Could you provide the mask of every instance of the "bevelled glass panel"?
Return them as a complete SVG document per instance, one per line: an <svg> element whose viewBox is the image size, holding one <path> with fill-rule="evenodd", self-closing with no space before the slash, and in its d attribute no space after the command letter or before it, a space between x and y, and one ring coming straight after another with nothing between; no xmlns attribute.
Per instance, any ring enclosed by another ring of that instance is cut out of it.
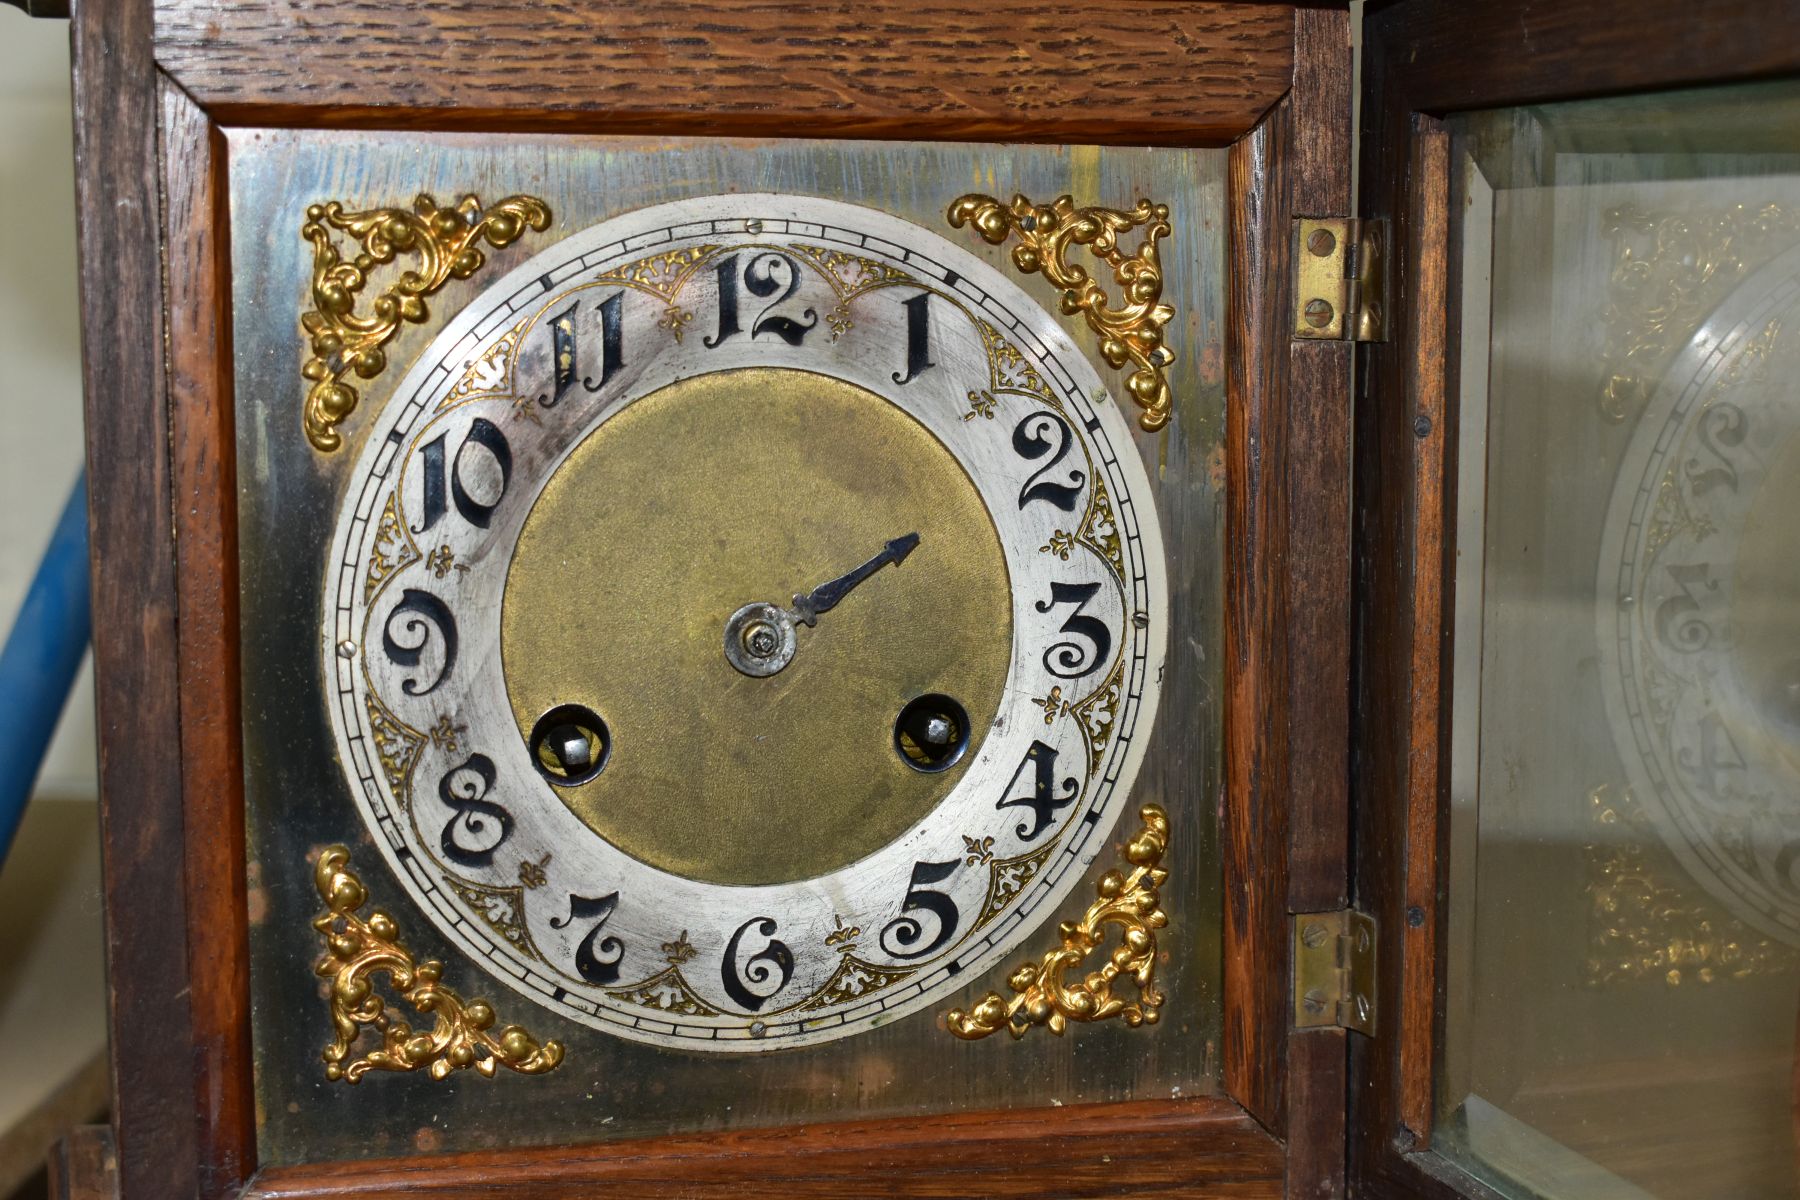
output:
<svg viewBox="0 0 1800 1200"><path fill-rule="evenodd" d="M1775 1197L1795 1194L1796 1024L1800 1010L1800 396L1800 87L1779 83L1481 113L1452 119L1460 324L1447 1004L1433 1146L1509 1195L1539 1197Z"/></svg>

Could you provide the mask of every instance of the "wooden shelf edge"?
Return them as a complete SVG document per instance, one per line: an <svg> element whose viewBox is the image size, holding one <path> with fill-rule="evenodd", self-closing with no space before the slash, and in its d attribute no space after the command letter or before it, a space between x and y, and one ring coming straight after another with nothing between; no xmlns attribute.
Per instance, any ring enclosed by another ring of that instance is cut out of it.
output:
<svg viewBox="0 0 1800 1200"><path fill-rule="evenodd" d="M876 1181L887 1196L1071 1197L1116 1195L1126 1182L1120 1173L1129 1163L1132 1188L1153 1188L1160 1197L1209 1196L1275 1197L1282 1193L1282 1148L1231 1100L1209 1097L1187 1100L1075 1106L815 1125L617 1142L565 1149L538 1148L270 1168L255 1176L245 1198L423 1195L437 1200L515 1195L549 1198L593 1195L596 1186L631 1186L633 1197L839 1197L858 1182Z"/></svg>

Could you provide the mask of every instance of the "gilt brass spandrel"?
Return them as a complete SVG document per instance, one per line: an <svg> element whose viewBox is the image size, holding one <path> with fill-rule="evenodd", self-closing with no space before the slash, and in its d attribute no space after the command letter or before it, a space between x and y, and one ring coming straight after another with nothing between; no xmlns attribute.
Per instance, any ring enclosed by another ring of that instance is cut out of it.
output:
<svg viewBox="0 0 1800 1200"><path fill-rule="evenodd" d="M1061 1037L1071 1023L1117 1020L1130 1029L1158 1023L1166 996L1155 984L1159 934L1169 923L1159 894L1170 873L1161 865L1171 835L1167 812L1153 803L1140 809L1141 826L1127 844L1125 854L1131 872L1109 869L1097 883L1098 896L1080 919L1060 924L1060 945L1035 961L1021 964L1007 977L1012 999L990 991L966 1011L957 1008L945 1015L948 1031L961 1040L979 1040L1005 1028L1015 1041L1038 1025ZM1109 930L1116 930L1120 943L1095 970L1083 972L1094 952L1105 944ZM1135 995L1120 993L1122 979L1135 985Z"/></svg>
<svg viewBox="0 0 1800 1200"><path fill-rule="evenodd" d="M639 401L592 433L556 471L527 519L508 579L502 611L502 652L513 710L523 737L542 713L560 703L586 703L610 724L615 748L608 768L589 783L559 790L563 800L597 833L643 862L684 876L737 885L781 883L826 874L885 845L929 812L960 779L995 715L1013 647L1010 584L998 536L973 483L945 447L899 407L847 383L797 370L753 369L695 377ZM718 647L725 618L749 601L781 603L851 568L890 539L915 531L920 543L903 564L880 571L799 636L798 653L785 671L761 680L734 671ZM928 692L952 695L969 712L973 743L959 764L936 774L912 770L893 749L893 722L904 703Z"/></svg>
<svg viewBox="0 0 1800 1200"><path fill-rule="evenodd" d="M1066 314L1081 314L1099 340L1100 355L1114 368L1132 367L1126 389L1142 410L1138 422L1147 433L1162 429L1170 420L1173 403L1165 371L1176 357L1164 343L1163 329L1175 315L1174 307L1162 302L1163 278L1158 242L1171 234L1169 206L1142 198L1129 212L1097 206L1077 208L1071 196L1062 195L1047 205L1036 204L1020 193L1006 204L991 196L973 192L955 199L946 214L952 227L972 226L989 244L1002 245L1015 236L1019 242L1010 255L1016 268L1025 274L1040 273L1062 292L1061 307ZM1072 247L1084 247L1111 270L1118 301L1082 265L1068 260ZM1142 228L1143 234L1136 250L1128 253L1119 244L1120 235Z"/></svg>
<svg viewBox="0 0 1800 1200"><path fill-rule="evenodd" d="M369 894L350 865L348 849L333 845L320 852L314 867L315 887L328 910L312 923L325 942L325 952L315 966L315 973L329 982L328 1001L336 1037L323 1054L327 1079L356 1085L368 1072L424 1072L434 1081L471 1067L482 1077L493 1078L501 1066L526 1076L552 1071L563 1061L564 1047L557 1041L537 1042L524 1028L511 1024L491 1033L496 1012L484 999L465 1000L441 982L443 963L433 960L418 961L401 943L398 923L382 909L361 913ZM392 1015L373 984L380 975L419 1013L432 1015L433 1028L415 1032L409 1023ZM381 1046L357 1054L364 1030L375 1031Z"/></svg>
<svg viewBox="0 0 1800 1200"><path fill-rule="evenodd" d="M418 194L411 209L385 208L346 212L337 200L309 205L300 235L313 246L312 308L300 317L312 351L300 374L310 383L302 412L306 436L316 450L329 453L343 445L337 427L356 410L360 393L346 379L372 380L387 368L386 346L405 322L424 323L430 316L426 301L450 280L471 278L486 262L480 242L499 250L518 240L528 229L542 231L550 226L551 210L538 198L515 194L484 208L476 196L468 194L452 208L440 208L429 194ZM403 254L416 262L358 312L358 303L374 269L393 262ZM335 244L336 235L349 235L360 250L346 262Z"/></svg>

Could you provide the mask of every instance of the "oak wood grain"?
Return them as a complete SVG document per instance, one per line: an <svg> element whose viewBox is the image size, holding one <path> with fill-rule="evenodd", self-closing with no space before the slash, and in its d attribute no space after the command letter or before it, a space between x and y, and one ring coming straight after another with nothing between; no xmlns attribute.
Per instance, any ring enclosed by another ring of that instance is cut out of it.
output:
<svg viewBox="0 0 1800 1200"><path fill-rule="evenodd" d="M1293 14L1286 6L1161 0L1092 12L1045 0L986 6L966 0L836 0L793 6L758 0L620 0L543 4L519 0L446 0L422 6L364 0L297 0L255 5L223 0L157 0L156 59L220 123L391 128L570 129L700 135L860 137L1194 145L1223 144L1248 128L1289 87Z"/></svg>
<svg viewBox="0 0 1800 1200"><path fill-rule="evenodd" d="M265 1170L245 1193L247 1199L406 1195L452 1200L514 1196L545 1200L584 1198L625 1189L635 1198L839 1198L849 1194L914 1197L1072 1198L1141 1194L1165 1197L1277 1197L1282 1185L1282 1149L1236 1106L1221 1098L987 1113L686 1136L563 1150L477 1153Z"/></svg>
<svg viewBox="0 0 1800 1200"><path fill-rule="evenodd" d="M1413 624L1410 641L1407 786L1404 821L1404 917L1392 930L1404 942L1398 991L1399 1021L1400 1119L1418 1149L1428 1148L1433 1119L1434 1044L1441 991L1438 887L1441 838L1449 823L1440 801L1448 726L1446 575L1450 567L1446 546L1455 522L1447 476L1446 384L1450 177L1449 133L1429 118L1420 118L1413 140L1412 181L1408 323L1411 352L1406 389L1414 445L1411 487L1413 502L1409 550L1413 568L1409 603Z"/></svg>
<svg viewBox="0 0 1800 1200"><path fill-rule="evenodd" d="M92 563L92 639L95 669L115 1147L122 1193L130 1198L194 1195L198 1157L194 1115L201 1104L189 1066L195 1043L191 997L197 985L188 963L176 632L177 610L171 503L156 141L158 115L149 0L85 0L72 20L80 290Z"/></svg>
<svg viewBox="0 0 1800 1200"><path fill-rule="evenodd" d="M1379 929L1377 987L1382 1008L1375 1036L1351 1043L1350 1180L1383 1194L1441 1197L1485 1194L1467 1177L1429 1152L1436 1055L1440 836L1442 765L1439 758L1449 724L1440 677L1448 625L1443 577L1453 500L1445 488L1448 258L1448 143L1439 120L1411 111L1397 113L1374 100L1376 135L1364 138L1364 215L1390 220L1391 341L1365 348L1359 360L1355 450L1355 561L1358 574L1354 636L1353 789L1357 799L1355 885L1361 904L1375 915ZM1365 77L1385 86L1391 58L1365 55Z"/></svg>
<svg viewBox="0 0 1800 1200"><path fill-rule="evenodd" d="M1347 904L1350 849L1349 742L1351 595L1350 506L1351 346L1347 343L1292 339L1283 323L1288 355L1285 598L1288 661L1284 713L1288 726L1288 912L1335 910ZM1350 213L1352 59L1347 12L1298 10L1295 15L1295 77L1289 103L1295 139L1288 208L1292 217ZM1292 1030L1289 1006L1279 1017L1286 1032L1287 1196L1295 1200L1344 1195L1348 1049L1344 1030ZM1291 297L1284 300L1281 315L1291 321Z"/></svg>
<svg viewBox="0 0 1800 1200"><path fill-rule="evenodd" d="M1350 343L1285 338L1289 359L1287 509L1289 533L1285 569L1290 666L1284 716L1294 731L1290 738L1289 909L1298 913L1339 908L1347 902L1349 840L1350 434ZM1295 130L1289 206L1292 217L1349 215L1352 63L1347 13L1303 10L1296 13L1296 71L1290 119Z"/></svg>
<svg viewBox="0 0 1800 1200"><path fill-rule="evenodd" d="M1800 40L1791 35L1800 24L1800 0L1586 0L1510 0L1473 4L1450 0L1402 0L1398 3L1371 4L1366 15L1365 64L1373 61L1377 43L1383 48L1384 89L1410 112L1442 113L1800 73ZM1388 119L1393 113L1364 106L1368 119Z"/></svg>
<svg viewBox="0 0 1800 1200"><path fill-rule="evenodd" d="M1285 464L1287 351L1281 318L1290 258L1287 212L1288 101L1284 99L1262 124L1230 150L1230 259L1226 370L1225 656L1225 770L1227 794L1221 817L1224 873L1222 1080L1227 1091L1277 1137L1286 1133L1285 1049L1290 968L1287 949L1288 729L1279 716L1287 679L1286 598L1281 576L1286 518Z"/></svg>
<svg viewBox="0 0 1800 1200"><path fill-rule="evenodd" d="M236 517L229 296L228 209L223 136L193 101L165 78L159 80L169 401L178 593L181 782L183 793L189 971L198 985L191 992L200 1193L202 1200L235 1195L254 1165L240 696Z"/></svg>
<svg viewBox="0 0 1800 1200"><path fill-rule="evenodd" d="M1226 756L1228 795L1222 820L1226 867L1224 1082L1228 1092L1288 1144L1288 1196L1332 1196L1342 1194L1346 1047L1339 1030L1292 1030L1289 946L1292 913L1342 906L1348 873L1349 543L1349 359L1347 346L1291 339L1293 217L1348 213L1350 65L1348 20L1340 11L1297 11L1295 88L1252 134L1232 149L1232 306L1227 375L1227 677Z"/></svg>

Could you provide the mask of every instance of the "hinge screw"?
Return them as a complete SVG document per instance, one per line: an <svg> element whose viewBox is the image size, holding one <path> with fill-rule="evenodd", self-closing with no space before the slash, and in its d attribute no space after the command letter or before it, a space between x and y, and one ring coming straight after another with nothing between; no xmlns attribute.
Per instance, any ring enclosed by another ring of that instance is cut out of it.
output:
<svg viewBox="0 0 1800 1200"><path fill-rule="evenodd" d="M1333 252L1336 246L1336 239L1331 231L1323 228L1318 228L1310 235L1307 242L1307 248L1314 255L1318 257L1327 257Z"/></svg>
<svg viewBox="0 0 1800 1200"><path fill-rule="evenodd" d="M1321 923L1311 922L1304 926L1302 932L1302 941L1309 948L1315 949L1323 946L1329 936L1326 929Z"/></svg>
<svg viewBox="0 0 1800 1200"><path fill-rule="evenodd" d="M1315 298L1307 303L1303 311L1307 323L1315 328L1324 328L1332 321L1334 314L1333 306L1325 300Z"/></svg>

